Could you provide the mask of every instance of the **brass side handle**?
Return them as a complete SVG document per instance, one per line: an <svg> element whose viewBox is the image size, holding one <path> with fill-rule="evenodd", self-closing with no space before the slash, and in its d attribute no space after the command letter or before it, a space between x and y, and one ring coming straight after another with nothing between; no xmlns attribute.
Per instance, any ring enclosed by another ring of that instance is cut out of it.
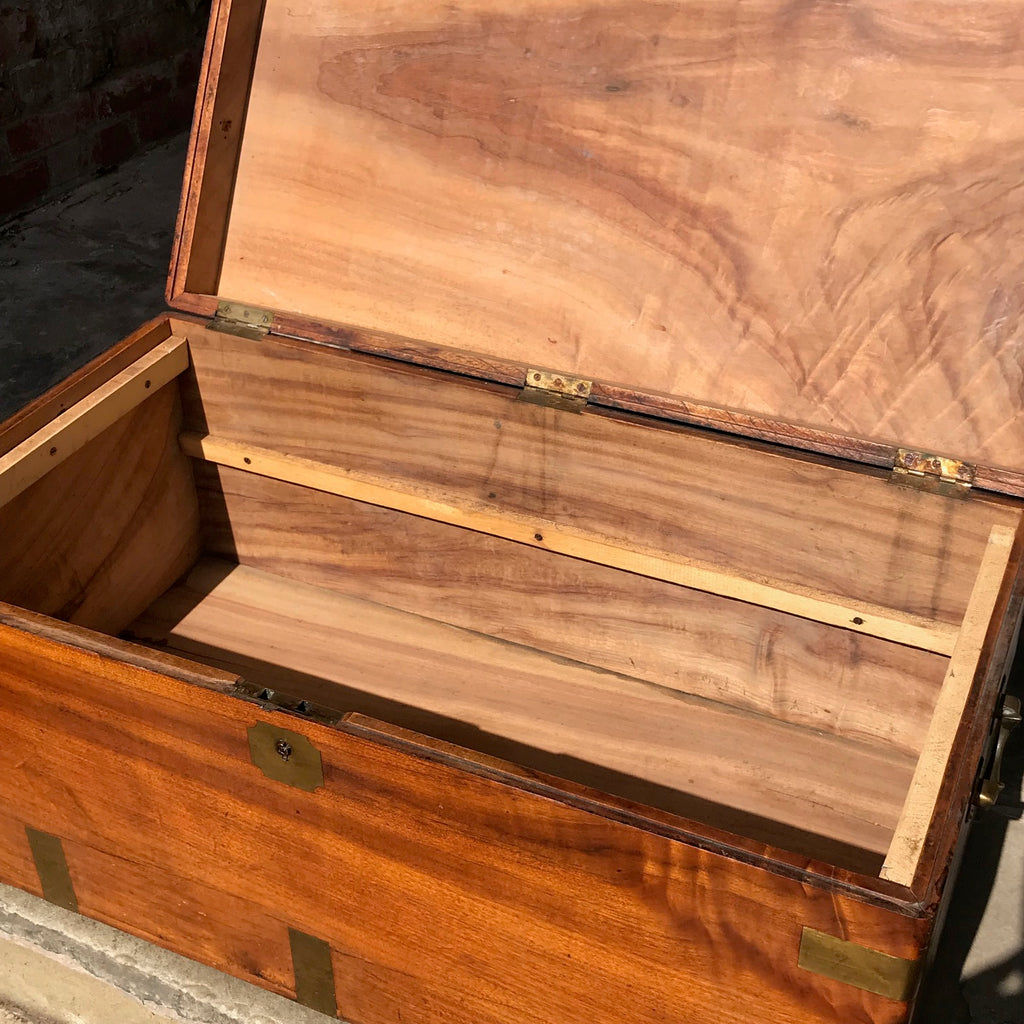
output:
<svg viewBox="0 0 1024 1024"><path fill-rule="evenodd" d="M1022 723L1022 706L1020 698L1004 696L999 718L1000 727L989 777L982 781L978 796L978 805L984 808L989 808L995 805L1005 785L1001 780L1002 762L1008 740L1013 731Z"/></svg>

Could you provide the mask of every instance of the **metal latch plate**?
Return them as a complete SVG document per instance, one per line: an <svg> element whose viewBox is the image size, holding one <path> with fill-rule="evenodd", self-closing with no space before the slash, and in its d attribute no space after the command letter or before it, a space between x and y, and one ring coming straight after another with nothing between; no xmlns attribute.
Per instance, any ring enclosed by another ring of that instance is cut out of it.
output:
<svg viewBox="0 0 1024 1024"><path fill-rule="evenodd" d="M580 412L586 407L592 391L592 382L584 379L537 369L528 369L524 387L519 396L520 400L533 404L565 411Z"/></svg>
<svg viewBox="0 0 1024 1024"><path fill-rule="evenodd" d="M268 778L311 793L324 786L324 778L322 760L319 750L303 735L267 722L259 722L248 730L249 743L252 763Z"/></svg>
<svg viewBox="0 0 1024 1024"><path fill-rule="evenodd" d="M220 332L255 340L265 337L269 334L274 320L273 314L268 311L228 301L221 301L218 305L216 315L206 326Z"/></svg>
<svg viewBox="0 0 1024 1024"><path fill-rule="evenodd" d="M937 455L902 448L897 450L891 479L894 483L955 497L966 497L974 483L976 474L974 467L962 461Z"/></svg>

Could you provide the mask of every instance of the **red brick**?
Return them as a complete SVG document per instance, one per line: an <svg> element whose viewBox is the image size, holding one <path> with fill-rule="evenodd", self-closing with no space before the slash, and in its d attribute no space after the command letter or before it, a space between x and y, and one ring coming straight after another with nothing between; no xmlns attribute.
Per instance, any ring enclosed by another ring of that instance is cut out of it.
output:
<svg viewBox="0 0 1024 1024"><path fill-rule="evenodd" d="M23 110L23 106L16 97L13 91L0 74L0 124L8 124L20 116Z"/></svg>
<svg viewBox="0 0 1024 1024"><path fill-rule="evenodd" d="M177 81L178 88L190 92L194 95L197 89L201 67L203 52L200 47L194 47L180 56L178 60Z"/></svg>
<svg viewBox="0 0 1024 1024"><path fill-rule="evenodd" d="M191 119L203 34L210 5L209 0L108 0L104 4L69 0L0 0L0 175L0 208L5 214L40 200L45 189L66 186L98 170L116 166L141 146L186 127Z"/></svg>
<svg viewBox="0 0 1024 1024"><path fill-rule="evenodd" d="M135 115L140 141L145 144L157 141L189 127L194 110L194 97L192 93L178 92L162 100L150 103L139 108Z"/></svg>
<svg viewBox="0 0 1024 1024"><path fill-rule="evenodd" d="M8 145L12 154L17 157L38 152L51 144L43 123L43 118L33 118L15 125L7 130L6 136Z"/></svg>
<svg viewBox="0 0 1024 1024"><path fill-rule="evenodd" d="M36 160L17 168L11 172L0 176L0 220L27 208L39 200L51 186L48 168L42 160Z"/></svg>
<svg viewBox="0 0 1024 1024"><path fill-rule="evenodd" d="M137 143L133 133L127 122L121 121L99 131L93 150L93 159L98 170L104 170L112 168L121 163L131 155L137 147Z"/></svg>
<svg viewBox="0 0 1024 1024"><path fill-rule="evenodd" d="M17 9L7 8L0 10L0 66L10 67L23 62L35 55L38 34L36 21L32 12L21 7Z"/></svg>
<svg viewBox="0 0 1024 1024"><path fill-rule="evenodd" d="M194 44L196 33L189 21L179 16L164 18L158 23L150 19L125 22L118 27L113 43L114 59L119 66L129 67L142 65L161 59L173 57L187 47Z"/></svg>
<svg viewBox="0 0 1024 1024"><path fill-rule="evenodd" d="M105 84L99 98L97 108L101 116L130 113L146 103L165 97L173 90L174 84L165 65L156 69L150 68L130 72L109 83Z"/></svg>
<svg viewBox="0 0 1024 1024"><path fill-rule="evenodd" d="M55 189L71 185L95 173L97 169L94 159L93 151L96 143L95 136L91 133L76 135L61 142L46 153L46 159L50 173L51 187Z"/></svg>
<svg viewBox="0 0 1024 1024"><path fill-rule="evenodd" d="M77 96L66 105L17 123L7 130L7 142L14 157L24 157L35 154L58 144L90 128L95 120L95 108L94 97L90 94Z"/></svg>
<svg viewBox="0 0 1024 1024"><path fill-rule="evenodd" d="M64 49L48 53L45 58L36 58L10 68L9 79L11 88L26 110L41 110L52 104L72 97L78 92L80 85L76 78L77 56L72 48Z"/></svg>

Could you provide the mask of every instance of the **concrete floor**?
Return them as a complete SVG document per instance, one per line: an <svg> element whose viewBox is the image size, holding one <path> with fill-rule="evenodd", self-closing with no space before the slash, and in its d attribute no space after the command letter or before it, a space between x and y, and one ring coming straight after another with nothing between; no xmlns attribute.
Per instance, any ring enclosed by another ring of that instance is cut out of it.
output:
<svg viewBox="0 0 1024 1024"><path fill-rule="evenodd" d="M164 308L163 283L171 244L184 155L184 138L135 159L117 172L0 229L0 420ZM121 1024L142 1024L169 1017L199 1024L312 1024L319 1015L122 934L57 909L24 894L0 886L0 1024ZM1024 1024L1024 825L1020 782L1024 773L1024 729L1008 750L1007 790L1000 807L979 819L971 838L937 965L929 980L921 1024ZM1022 673L1012 685L1021 693Z"/></svg>

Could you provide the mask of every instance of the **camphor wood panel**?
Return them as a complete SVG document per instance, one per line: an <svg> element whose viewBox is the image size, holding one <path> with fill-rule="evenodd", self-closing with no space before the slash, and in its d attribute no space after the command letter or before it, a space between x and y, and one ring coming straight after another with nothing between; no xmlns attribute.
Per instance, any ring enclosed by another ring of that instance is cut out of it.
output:
<svg viewBox="0 0 1024 1024"><path fill-rule="evenodd" d="M695 400L749 417L794 422L794 434L846 435L852 451L869 442L935 450L1006 471L1001 483L1019 492L1024 461L1024 376L1020 358L1024 191L1018 172L1024 136L1024 43L1020 0L877 0L796 6L783 0L635 0L629 3L534 0L511 7L496 0L321 3L317 0L267 0L217 294L320 321L335 322L451 348Z"/></svg>
<svg viewBox="0 0 1024 1024"><path fill-rule="evenodd" d="M259 366L259 359L271 359L271 366L298 367L294 383L298 385L297 393L310 399L304 416L283 417L278 424L292 431L285 439L287 444L292 444L291 437L308 438L311 432L323 429L324 403L332 404L336 410L361 405L364 418L375 402L378 424L386 422L392 436L405 434L415 439L423 439L429 458L427 459L427 472L414 461L400 466L401 473L375 476L370 478L373 482L370 492L338 490L340 494L347 494L382 504L393 504L404 511L420 512L433 518L441 518L444 522L463 523L458 505L450 505L445 492L434 486L433 492L430 490L430 475L437 469L430 464L431 459L439 463L441 449L446 441L449 455L449 463L452 455L466 447L476 461L482 461L480 451L473 451L471 443L472 426L478 426L494 414L497 408L495 404L490 410L486 406L482 410L471 407L471 399L502 403L511 414L491 421L495 430L502 433L502 438L511 437L511 443L516 445L513 464L522 465L524 456L528 460L539 450L543 470L547 434L551 434L560 442L566 439L560 434L565 433L573 447L561 450L572 453L563 462L568 468L560 474L557 471L552 474L555 484L572 477L571 470L575 467L579 474L579 495L560 497L562 505L576 505L582 510L584 520L589 513L588 498L582 484L585 483L587 465L579 466L584 460L576 458L577 450L589 459L595 459L595 452L613 447L629 440L629 432L641 430L666 445L666 454L679 458L680 452L689 440L695 443L716 444L710 439L686 433L680 430L650 431L639 424L605 417L574 417L548 410L535 411L533 406L523 413L524 406L509 401L505 393L482 387L468 387L462 384L464 404L455 409L462 414L466 439L460 438L457 431L449 431L449 436L444 436L444 429L436 426L436 405L427 407L433 411L428 419L429 428L409 415L424 407L421 399L417 407L405 401L402 391L375 383L372 391L356 376L356 383L364 384L362 391L352 387L352 381L346 381L343 374L337 372L355 368L364 371L367 367L382 370L379 365L374 366L373 361L277 342L264 342L258 345L248 342L250 360L238 360L239 352L234 348L238 343L234 340L210 335L209 332L189 328L198 337L198 343L192 343L193 366L198 384L194 388L190 384L187 397L188 421L209 427L212 415L219 417L227 431L238 426L231 420L233 415L248 427L244 441L183 435L181 443L187 453L205 455L212 453L238 452L233 464L259 473L284 473L286 479L311 484L332 491L331 484L324 484L323 479L352 479L358 483L365 476L355 475L343 464L316 462L286 452L272 452L252 443L251 438L262 438L258 418L254 426L251 408L263 408L259 403L246 407L224 402L222 390L217 387L220 382L215 373L209 373L210 366L217 368L219 359L222 373L227 362L237 361L239 367L234 373L244 381L256 380L257 387L274 378L266 366ZM56 420L55 425L43 428L38 436L27 440L5 458L10 464L3 477L6 478L13 473L16 482L26 463L30 464L37 453L45 449L42 440L59 439L62 443L69 438L83 445L82 452L89 452L88 440L95 432L94 424L102 425L117 417L119 409L131 409L142 393L136 397L133 389L142 380L155 360L162 360L183 351L182 333L157 346L152 354L145 356L134 366L128 368L94 395L84 399ZM838 829L829 825L828 828L795 815L792 807L778 811L768 806L765 818L769 822L769 829L761 832L770 841L786 846L788 840L780 839L780 828L824 835L828 841L885 853L892 852L889 848L893 822L886 823L883 815L876 808L866 814L857 811L855 807L843 806L835 797L820 802L829 815L834 812L841 818L852 813L854 820L866 819L870 827L863 835L842 824ZM696 791L692 779L685 784L653 778L646 765L642 770L637 768L627 753L623 760L614 761L623 755L621 750L612 754L612 762L602 759L605 755L595 757L585 741L560 753L574 763L578 762L599 772L612 772L617 780L624 778L631 782L640 779L644 785L658 786L674 800L677 798L676 790L689 792L692 796ZM779 467L789 463L795 468L792 478L785 481L787 493L784 493L781 501L774 490L771 492L770 503L775 505L775 515L781 518L781 513L796 502L800 487L816 481L819 485L826 482L834 486L842 479L842 472L811 462L784 461L780 457ZM992 533L1012 535L1012 526L1019 524L1019 513L1004 507L972 502L969 506L937 499L924 509L937 509L944 513L955 508L969 509L961 521L976 531L981 523L997 520ZM519 537L519 532L505 533L490 522L517 522L522 513L514 507L511 511L497 501L498 491L487 492L487 501L493 502L489 510L484 506L486 523L477 523L479 515L475 510L482 506L473 490L466 489L467 497L461 499L456 494L452 500L463 502L463 508L472 514L465 520L466 524L500 536L530 541L530 536ZM575 540L576 548L569 547L558 548L553 541L561 535L576 537L574 520L561 513L571 523L567 532L558 521L549 520L551 536L546 542L553 550L562 550L564 554L582 555L591 561L608 561L611 566L631 568L642 574L658 577L641 563L634 565L606 558L606 551L629 551L630 540L624 539L609 546L601 541L600 533L597 537L598 547L584 550ZM749 820L753 808L749 805L749 797L738 797L733 793L709 793L700 791L697 799L725 809L725 819L716 807L714 815L702 814L706 820L716 820L721 827L727 827L730 814L736 831L750 833ZM884 516L900 511L900 505L908 502L920 502L929 496L887 487L874 477L863 480L865 486L874 488L874 499ZM953 556L944 548L932 560L939 578L952 578L954 565L965 556L957 536L944 538L952 544ZM374 460L384 461L383 447L377 452L373 443L377 439L368 431L368 437L359 437L355 429L344 436L348 443L354 435L357 443L350 445L367 464L373 465ZM138 602L143 595L128 588L124 602L119 605L117 625L112 625L112 620L104 623L102 627L114 632L119 629L129 618L134 618L140 607L136 603L132 614L128 615L129 602ZM220 659L233 666L230 659L239 648L245 647L245 641L226 642L221 650L207 643L203 656L214 661ZM640 481L656 476L653 466L645 467L635 452L631 462L628 453L620 452L620 465L627 465L636 473L636 479ZM453 383L425 372L408 370L396 372L396 378L410 377L418 384L428 383L440 389ZM297 669L291 658L278 658L277 668L307 682L311 678L315 682L324 673ZM546 475L542 470L540 496L532 495L528 491L519 495L520 504L529 509L531 500L552 503ZM493 472L476 485L497 486L511 492L522 482L506 473L506 478L499 483ZM409 706L419 709L417 713L455 719L458 717L448 713L451 709L422 707L414 696L407 695ZM918 851L923 849L929 818L917 822L916 835L908 840L906 836L900 837L910 843L916 843ZM719 441L716 446L728 455L734 453L750 458L763 453L742 446L724 445ZM940 730L932 719L930 736L938 731L945 734L941 740L948 750L952 749L953 739L949 732L951 726L947 723ZM533 746L544 749L544 742L535 743L533 737L517 736L516 743L528 750ZM357 401L339 401L339 385L347 384ZM315 595L309 599L318 602L340 600L323 590L309 592ZM684 488L661 499L664 508L670 504L673 497L688 498L689 491ZM735 532L729 540L735 550L742 550L736 523L729 524ZM648 528L663 529L665 524L660 523L648 513L643 520ZM905 797L904 783L896 781L895 788L899 795L896 800L889 800L890 808ZM864 525L859 526L860 543L870 545L873 542ZM440 508L443 506L443 514L438 514L421 505L424 497ZM326 453L341 462L354 461L343 451L338 455L330 450L330 444ZM899 882L909 884L914 879L910 869L900 873ZM908 728L920 738L923 723L920 718ZM195 499L192 490L187 488L187 503L195 516ZM537 437L537 421L531 422L529 416L548 417L541 422L540 444ZM663 511L667 524L679 520L680 509L673 514ZM858 798L874 799L872 786L867 786ZM317 382L315 397L302 390L304 386ZM941 624L955 638L958 624ZM736 591L723 592L765 603L764 598L756 599ZM837 533L837 538L832 538L834 544L844 544L847 534ZM630 673L630 685L643 687L646 683L632 678L636 672ZM890 747L886 757L899 757L899 747ZM618 515L621 521L627 500L621 497ZM455 463L460 471L465 472L467 463L456 457ZM622 791L618 781L605 786L610 791ZM665 804L661 798L653 800L649 796L639 796L652 804ZM730 569L716 570L722 578L731 579ZM918 587L931 582L935 592L937 580L917 580ZM64 616L74 621L89 621L64 611ZM204 626L208 636L212 636L220 626ZM214 613L209 618L216 618L217 606L201 602L208 611L211 607ZM665 578L689 584L689 578L666 576ZM38 600L31 601L36 610L48 610ZM665 695L670 699L685 700L670 690ZM876 727L874 735L880 738L885 735L883 727ZM791 782L784 785L793 794L799 787ZM680 565L690 564L686 556L676 556ZM929 717L931 700L926 698L925 720ZM721 488L723 482L712 473L712 482ZM684 478L684 485L689 485L694 474L692 471ZM737 820L746 818L748 821L743 826L735 825ZM507 429L509 422L518 429L514 434ZM587 694L581 694L581 705L587 705ZM825 510L838 518L838 508ZM390 418L380 414L386 410L395 412ZM271 426L278 425L271 412L269 422ZM733 464L732 471L735 475L737 467L742 469L742 463ZM981 648L973 655L975 662L981 657ZM522 425L533 426L534 437ZM546 540L538 534L533 540L539 543ZM677 444L680 450L672 451L667 445ZM606 511L602 511L606 518L614 518L614 506L610 517ZM871 716L872 702L867 702L868 716ZM163 590L168 581L166 576L161 577ZM492 471L497 464L497 459L490 460ZM182 456L176 452L177 463L182 464ZM879 829L887 833L884 839L879 837ZM577 424L583 424L583 429L574 433ZM918 747L911 745L912 755L917 753ZM588 534L579 534L581 540L587 540ZM959 672L962 678L965 666L961 664ZM811 849L798 843L796 849ZM724 708L727 714L733 714L728 705ZM183 567L179 561L176 564L179 573ZM843 857L834 858L837 863L843 863ZM47 480L60 478L52 473ZM969 561L966 567L970 571L974 568ZM354 425L359 426L358 416L354 418ZM193 547L188 561L196 554ZM577 665L584 672L594 671ZM453 446L452 438L462 443ZM933 800L940 800L937 790ZM835 474L835 479L829 480L829 474ZM730 503L731 507L737 507L735 500ZM173 608L175 599L168 598ZM403 414L411 423L403 422ZM218 401L227 407L218 408ZM814 552L820 560L821 551ZM642 543L636 545L642 553ZM923 769L918 765L918 777ZM772 729L780 726L769 723ZM345 417L345 425L348 425L349 417ZM472 484L473 476L466 477ZM922 680L927 688L927 677ZM470 723L479 729L479 723ZM743 745L733 742L735 748ZM872 836L870 828L877 830ZM147 594L154 597L152 589ZM74 460L78 453L70 455ZM289 630L295 632L295 624ZM589 505L597 504L591 499ZM251 452L252 458L244 453ZM428 480L425 488L423 479ZM633 434L634 441L639 435ZM935 523L928 524L934 529ZM904 577L908 575L904 567ZM401 617L401 612L393 613ZM565 773L573 777L572 772ZM886 709L891 714L892 708ZM242 397L253 397L251 394Z"/></svg>
<svg viewBox="0 0 1024 1024"><path fill-rule="evenodd" d="M0 600L101 631L117 633L190 568L199 555L199 512L190 465L178 446L182 404L175 384L160 389L126 413L93 438L0 509ZM101 407L100 419L109 419ZM94 405L81 418L88 418Z"/></svg>
<svg viewBox="0 0 1024 1024"><path fill-rule="evenodd" d="M144 400L183 372L188 366L188 346L181 337L172 337L143 355L119 374L82 399L0 458L0 505L6 504L120 419Z"/></svg>
<svg viewBox="0 0 1024 1024"><path fill-rule="evenodd" d="M166 316L150 321L31 403L0 425L0 455L5 455L29 437L52 422L55 418L75 404L86 398L160 343L167 340L172 334L172 323Z"/></svg>
<svg viewBox="0 0 1024 1024"><path fill-rule="evenodd" d="M218 0L213 5L197 101L176 232L175 246L168 278L168 293L172 303L182 289L213 290L219 273L226 230L226 213L230 204L262 13L262 0Z"/></svg>
<svg viewBox="0 0 1024 1024"><path fill-rule="evenodd" d="M351 723L332 729L268 713L230 697L0 626L0 671L6 734L0 753L3 821L43 828L62 837L81 910L288 995L293 992L284 944L289 926L322 938L332 945L340 1015L359 1024L391 1024L398 1010L426 1024L504 1024L575 1019L620 1024L624 1006L639 1024L748 1024L752 1005L763 1019L890 1024L906 1021L907 1006L804 972L796 964L804 925L907 959L920 957L931 923L687 844L679 833L590 802L590 811L505 772ZM302 730L323 753L326 786L311 795L270 781L249 763L246 729L259 720Z"/></svg>
<svg viewBox="0 0 1024 1024"><path fill-rule="evenodd" d="M171 590L130 627L130 636L231 670L260 685L283 690L344 712L359 711L537 769L780 845L795 842L785 827L885 856L917 759L883 747L846 741L542 654L422 618L244 567L202 562L184 584Z"/></svg>
<svg viewBox="0 0 1024 1024"><path fill-rule="evenodd" d="M916 756L921 746L948 659L782 614L393 511L230 468L196 462L205 547L216 555L279 575L393 607L699 696L852 738L883 743Z"/></svg>
<svg viewBox="0 0 1024 1024"><path fill-rule="evenodd" d="M701 559L606 536L553 518L527 515L473 499L460 498L439 487L412 487L390 475L371 475L253 445L212 436L187 433L180 438L182 450L190 456L241 469L456 526L539 547L566 556L756 605L937 653L951 654L956 640L956 627L870 603L845 601L817 588L782 582L758 574L742 576Z"/></svg>
<svg viewBox="0 0 1024 1024"><path fill-rule="evenodd" d="M955 747L955 738L961 726L986 644L993 630L998 606L1006 591L1007 577L1013 565L1014 531L997 527L993 530L973 588L972 595L932 718L889 854L883 867L882 876L903 885L911 886L932 824L943 784Z"/></svg>
<svg viewBox="0 0 1024 1024"><path fill-rule="evenodd" d="M538 517L629 549L652 550L705 563L745 580L770 580L958 627L992 525L1016 525L1019 512L983 502L964 503L889 485L884 479L803 461L784 454L731 444L699 433L586 413L580 417L515 401L513 392L321 348L268 340L260 344L192 328L188 333L197 389L186 400L186 426L219 441L250 445L392 483L399 489L429 491L488 513Z"/></svg>

